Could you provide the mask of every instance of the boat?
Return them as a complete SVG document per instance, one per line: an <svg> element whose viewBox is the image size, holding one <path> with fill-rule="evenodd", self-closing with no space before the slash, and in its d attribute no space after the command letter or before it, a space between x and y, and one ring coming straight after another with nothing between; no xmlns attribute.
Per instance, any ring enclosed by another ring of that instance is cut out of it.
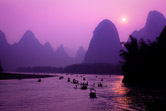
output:
<svg viewBox="0 0 166 111"><path fill-rule="evenodd" d="M64 78L65 77L61 76L59 78L60 80Z"/></svg>
<svg viewBox="0 0 166 111"><path fill-rule="evenodd" d="M39 78L37 82L41 82L41 78L40 80Z"/></svg>
<svg viewBox="0 0 166 111"><path fill-rule="evenodd" d="M87 85L83 84L81 87L82 90L86 90L87 89Z"/></svg>
<svg viewBox="0 0 166 111"><path fill-rule="evenodd" d="M84 76L83 80L85 81L86 79Z"/></svg>
<svg viewBox="0 0 166 111"><path fill-rule="evenodd" d="M98 87L103 87L102 83L100 83L99 82Z"/></svg>
<svg viewBox="0 0 166 111"><path fill-rule="evenodd" d="M70 82L70 78L69 77L67 81Z"/></svg>
<svg viewBox="0 0 166 111"><path fill-rule="evenodd" d="M73 84L79 84L79 81L74 79L73 80Z"/></svg>
<svg viewBox="0 0 166 111"><path fill-rule="evenodd" d="M91 87L89 95L91 99L92 98L97 98L96 95L96 91L93 87L92 89Z"/></svg>
<svg viewBox="0 0 166 111"><path fill-rule="evenodd" d="M77 85L75 85L74 89L77 89Z"/></svg>

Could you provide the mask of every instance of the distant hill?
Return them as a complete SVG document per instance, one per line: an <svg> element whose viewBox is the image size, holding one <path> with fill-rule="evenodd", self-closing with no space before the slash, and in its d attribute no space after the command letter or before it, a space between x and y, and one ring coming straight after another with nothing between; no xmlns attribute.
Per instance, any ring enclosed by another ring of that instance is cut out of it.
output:
<svg viewBox="0 0 166 111"><path fill-rule="evenodd" d="M84 62L87 63L105 63L118 64L119 62L119 52L122 47L121 46L119 37L118 32L114 24L110 21L106 19L102 21L101 21L97 27L95 29L93 33L93 36L91 40L89 45L88 50L85 55Z"/></svg>
<svg viewBox="0 0 166 111"><path fill-rule="evenodd" d="M1 64L4 69L7 68L12 67L11 62L13 62L12 47L12 46L8 44L5 34L1 31L0 32L0 58Z"/></svg>
<svg viewBox="0 0 166 111"><path fill-rule="evenodd" d="M69 57L63 46L64 45L60 45L57 49L55 53L55 58L56 60L55 61L57 65L55 66L62 67L75 63L74 62L74 58L73 57Z"/></svg>
<svg viewBox="0 0 166 111"><path fill-rule="evenodd" d="M138 31L136 29L131 35L136 38L138 39L136 40L140 40L142 38L146 41L148 39L152 41L155 41L157 36L158 38L163 29L166 25L166 17L165 19L164 15L157 11L150 11L148 15L146 23L144 27ZM130 40L131 39L127 40L130 41Z"/></svg>
<svg viewBox="0 0 166 111"><path fill-rule="evenodd" d="M0 30L0 48L4 47L9 45L6 38L5 34Z"/></svg>
<svg viewBox="0 0 166 111"><path fill-rule="evenodd" d="M16 68L21 67L25 67L42 66L46 66L63 67L72 64L77 63L76 59L73 57L69 57L65 50L64 49L62 44L55 52L53 49L50 43L48 42L46 42L43 46L35 36L33 32L29 30L27 30L22 37L18 42L13 44L13 45L8 44L5 34L1 31L0 32L0 60L5 71L15 71ZM81 57L82 59L82 55L80 55Z"/></svg>
<svg viewBox="0 0 166 111"><path fill-rule="evenodd" d="M72 48L70 48L66 46L64 48L67 53L70 57L75 57L76 53L76 50Z"/></svg>
<svg viewBox="0 0 166 111"><path fill-rule="evenodd" d="M76 53L75 59L77 60L75 60L76 62L77 63L82 63L84 59L86 51L81 45L80 47Z"/></svg>

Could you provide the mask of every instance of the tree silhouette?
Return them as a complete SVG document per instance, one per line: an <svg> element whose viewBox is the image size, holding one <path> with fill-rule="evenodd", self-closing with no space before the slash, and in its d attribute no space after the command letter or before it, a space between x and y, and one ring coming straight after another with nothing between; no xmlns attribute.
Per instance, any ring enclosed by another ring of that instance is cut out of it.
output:
<svg viewBox="0 0 166 111"><path fill-rule="evenodd" d="M127 43L124 43L124 45L125 49L120 51L120 55L123 61L121 61L122 65L122 70L124 74L123 84L124 83L131 84L135 84L154 83L152 84L161 83L164 79L164 77L166 73L165 69L166 57L166 44L165 46L166 40L166 26L163 31L161 33L159 37L158 36L155 42L151 42L149 39L146 43L142 38L138 43L137 39L131 36L130 37L131 41Z"/></svg>
<svg viewBox="0 0 166 111"><path fill-rule="evenodd" d="M0 73L4 72L3 71L3 69L1 65L1 61L0 64Z"/></svg>
<svg viewBox="0 0 166 111"><path fill-rule="evenodd" d="M43 67L22 67L17 69L16 71L19 72L38 72L53 73L69 73L90 74L122 74L121 67L119 64L115 65L114 64L100 63L96 63L92 64L75 64L67 66L63 68L61 66L61 68L45 66Z"/></svg>

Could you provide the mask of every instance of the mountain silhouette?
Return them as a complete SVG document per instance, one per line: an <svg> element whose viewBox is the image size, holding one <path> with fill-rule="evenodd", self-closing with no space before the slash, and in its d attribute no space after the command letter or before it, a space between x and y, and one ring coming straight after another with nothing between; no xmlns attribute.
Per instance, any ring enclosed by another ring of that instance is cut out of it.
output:
<svg viewBox="0 0 166 111"><path fill-rule="evenodd" d="M145 41L149 39L151 41L155 41L156 39L156 37L158 37L162 31L163 29L166 25L166 17L165 19L164 15L157 11L150 11L148 15L146 23L144 27L138 31L136 29L131 35L136 38L138 39L136 40L140 40L141 38L145 40ZM130 41L130 39L127 40Z"/></svg>
<svg viewBox="0 0 166 111"><path fill-rule="evenodd" d="M13 46L12 44L12 52L13 58L12 56L13 60L12 59L13 63L13 67L10 69L12 70L16 69L18 67L29 67L36 66L41 65L39 66L51 65L51 66L53 65L51 61L53 61L52 58L53 58L52 55L54 55L47 52L49 51L46 51L45 47L38 41L32 31L28 30L27 30L19 41L19 42L14 44Z"/></svg>
<svg viewBox="0 0 166 111"><path fill-rule="evenodd" d="M76 53L76 50L72 48L65 46L64 48L66 52L68 55L68 56L73 57L75 57Z"/></svg>
<svg viewBox="0 0 166 111"><path fill-rule="evenodd" d="M83 62L85 55L86 51L81 45L80 47L76 53L75 60L76 58L76 63L80 63Z"/></svg>
<svg viewBox="0 0 166 111"><path fill-rule="evenodd" d="M19 42L14 44L15 49L19 52L16 53L21 53L25 55L26 54L28 55L26 56L31 56L31 54L36 55L34 54L39 55L39 53L43 50L43 46L36 38L32 31L28 30L27 30L19 41Z"/></svg>
<svg viewBox="0 0 166 111"><path fill-rule="evenodd" d="M23 45L22 44L25 46L26 44L27 46L38 45L40 44L41 45L40 43L36 38L34 34L31 30L27 30L22 37L18 43L19 44Z"/></svg>
<svg viewBox="0 0 166 111"><path fill-rule="evenodd" d="M19 67L26 67L43 66L47 66L62 67L76 63L76 62L75 58L69 57L65 50L64 51L63 45L60 46L56 51L56 53L53 49L50 43L48 42L46 42L43 46L35 36L33 32L29 30L27 30L23 35L20 40L12 45L8 44L5 34L1 31L0 32L0 60L5 71L14 71Z"/></svg>
<svg viewBox="0 0 166 111"><path fill-rule="evenodd" d="M65 58L69 56L68 55L65 50L63 46L64 45L60 45L57 49L56 52L56 56Z"/></svg>
<svg viewBox="0 0 166 111"><path fill-rule="evenodd" d="M117 64L119 61L119 52L122 47L121 46L119 38L118 32L114 24L110 21L106 19L102 21L101 21L94 31L93 34L93 36L90 42L90 44L88 48L88 50L85 55L84 62L87 63L108 63Z"/></svg>
<svg viewBox="0 0 166 111"><path fill-rule="evenodd" d="M54 51L50 43L48 42L47 41L44 45L45 50L49 53L54 52Z"/></svg>
<svg viewBox="0 0 166 111"><path fill-rule="evenodd" d="M55 66L62 67L75 63L75 61L73 57L69 57L63 46L64 45L60 45L57 49L55 53L55 56L56 60L55 60L58 65Z"/></svg>
<svg viewBox="0 0 166 111"><path fill-rule="evenodd" d="M7 45L8 45L6 37L4 33L0 30L0 45L1 47Z"/></svg>
<svg viewBox="0 0 166 111"><path fill-rule="evenodd" d="M5 70L6 67L12 67L12 65L10 64L12 61L12 56L13 58L12 54L11 50L12 52L12 46L9 45L6 38L5 34L1 31L0 32L0 58L1 64Z"/></svg>

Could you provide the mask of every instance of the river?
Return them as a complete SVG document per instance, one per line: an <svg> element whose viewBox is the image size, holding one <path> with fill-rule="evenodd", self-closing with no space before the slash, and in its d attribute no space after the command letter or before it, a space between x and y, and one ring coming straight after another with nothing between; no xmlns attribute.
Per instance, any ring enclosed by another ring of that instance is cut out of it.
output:
<svg viewBox="0 0 166 111"><path fill-rule="evenodd" d="M65 78L60 80L59 81L59 77L42 78L40 83L36 81L39 79L34 79L12 80L0 80L0 111L119 111L123 110L128 111L141 111L150 110L153 108L160 107L160 104L164 104L166 91L151 90L147 89L129 87L125 86L122 82L123 76L115 75L82 75L84 76L73 74L75 75L67 74L69 75L63 74L56 74ZM70 82L66 82L68 77L72 79L80 80L78 82L88 82L89 85L87 90L81 90L79 84L77 89L74 89L75 85ZM89 97L90 89L90 88L94 87L96 89L96 93L97 97L93 99ZM97 84L101 82L103 85L103 87L98 87ZM87 78L83 81L83 77ZM94 84L95 82L95 86L92 86ZM103 81L100 80L103 79Z"/></svg>

